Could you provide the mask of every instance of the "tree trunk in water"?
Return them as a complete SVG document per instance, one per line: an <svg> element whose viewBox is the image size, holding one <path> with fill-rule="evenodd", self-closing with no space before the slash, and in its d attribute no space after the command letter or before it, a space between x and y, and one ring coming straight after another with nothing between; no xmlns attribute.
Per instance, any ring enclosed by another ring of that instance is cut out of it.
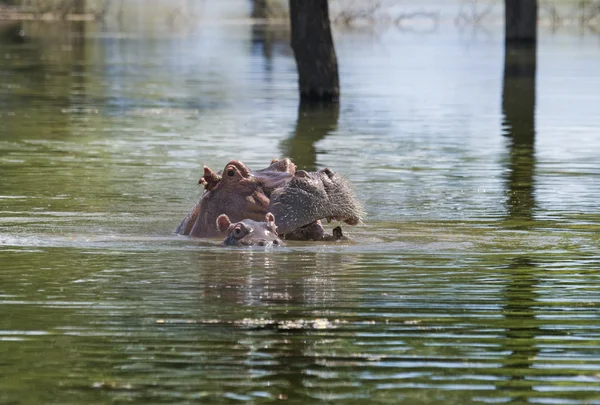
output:
<svg viewBox="0 0 600 405"><path fill-rule="evenodd" d="M505 40L507 43L512 42L535 42L537 34L537 17L538 11L537 0L505 0Z"/></svg>
<svg viewBox="0 0 600 405"><path fill-rule="evenodd" d="M292 38L291 43L295 56L298 71L300 96L302 101L337 101L339 97L339 84L337 60L331 32L327 0L289 0L291 31Z"/></svg>

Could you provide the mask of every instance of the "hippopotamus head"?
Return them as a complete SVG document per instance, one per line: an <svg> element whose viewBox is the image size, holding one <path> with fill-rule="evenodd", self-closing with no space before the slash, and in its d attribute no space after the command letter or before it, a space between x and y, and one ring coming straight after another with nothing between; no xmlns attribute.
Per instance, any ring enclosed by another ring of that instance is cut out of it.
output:
<svg viewBox="0 0 600 405"><path fill-rule="evenodd" d="M177 228L176 233L198 237L212 237L219 236L220 232L216 224L217 217L222 214L226 214L232 222L238 222L245 219L251 219L257 221L262 221L269 210L270 194L274 189L284 184L292 177L295 167L288 158L280 161L275 161L265 169L253 172L242 162L236 160L228 162L223 171L217 173L204 165L204 176L199 180L199 184L204 186L205 190L200 201Z"/></svg>
<svg viewBox="0 0 600 405"><path fill-rule="evenodd" d="M275 216L271 213L267 213L263 221L260 222L249 219L242 220L236 223L232 223L226 214L221 214L216 221L218 229L222 232L227 234L223 241L223 245L230 246L280 246L284 244L278 236L275 223Z"/></svg>
<svg viewBox="0 0 600 405"><path fill-rule="evenodd" d="M343 221L351 225L357 225L360 221L362 211L360 206L353 197L351 190L346 180L329 169L326 168L317 172L307 172L303 170L297 171L291 179L282 187L275 190L271 195L270 209L278 219L278 230L280 234L287 234L301 227L314 226L315 221L322 219Z"/></svg>
<svg viewBox="0 0 600 405"><path fill-rule="evenodd" d="M290 239L305 239L322 240L324 232L319 219L340 220L352 225L359 223L362 212L360 206L356 201L348 184L344 178L327 169L316 172L297 171L290 159L274 160L271 165L262 170L252 171L240 161L230 161L221 172L215 172L205 166L204 175L199 182L206 189L200 201L177 228L176 233L198 237L211 237L220 235L217 218L224 213L230 222L237 223L244 220L263 221L267 213L272 212L278 219L278 233Z"/></svg>

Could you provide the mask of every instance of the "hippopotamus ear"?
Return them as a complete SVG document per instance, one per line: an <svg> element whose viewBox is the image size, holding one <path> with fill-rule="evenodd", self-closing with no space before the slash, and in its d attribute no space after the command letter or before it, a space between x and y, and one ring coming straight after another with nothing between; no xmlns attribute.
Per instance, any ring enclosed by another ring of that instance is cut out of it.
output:
<svg viewBox="0 0 600 405"><path fill-rule="evenodd" d="M203 185L206 191L212 190L221 180L221 176L220 176L207 166L204 166L204 175L198 182L199 185Z"/></svg>
<svg viewBox="0 0 600 405"><path fill-rule="evenodd" d="M267 223L267 225L273 232L277 233L277 226L275 223L275 215L270 212L269 212L265 215L265 219Z"/></svg>
<svg viewBox="0 0 600 405"><path fill-rule="evenodd" d="M217 218L216 222L218 230L222 232L228 231L227 230L231 224L231 222L229 218L226 214L222 214Z"/></svg>
<svg viewBox="0 0 600 405"><path fill-rule="evenodd" d="M270 226L272 222L274 225L275 220L275 216L270 212L268 212L265 217L266 221Z"/></svg>

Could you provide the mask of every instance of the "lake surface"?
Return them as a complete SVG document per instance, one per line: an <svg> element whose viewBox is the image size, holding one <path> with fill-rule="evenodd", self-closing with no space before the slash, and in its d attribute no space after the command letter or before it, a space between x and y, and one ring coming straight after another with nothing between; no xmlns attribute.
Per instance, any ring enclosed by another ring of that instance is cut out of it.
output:
<svg viewBox="0 0 600 405"><path fill-rule="evenodd" d="M285 29L244 24L202 24L157 34L127 27L118 30L97 25L24 24L28 41L15 43L14 28L3 22L0 46L0 404L209 403L461 404L480 403L600 404L600 40L596 35L563 29L553 33L542 29L538 48L504 50L501 26L460 29L448 22L427 30L374 29L338 30L335 36L343 92L339 107L298 107L295 64ZM352 241L335 243L292 242L280 249L219 247L218 240L199 241L173 235L175 228L202 193L196 185L204 164L220 170L232 158L259 169L280 156L291 156L302 169L329 167L349 178L367 213L363 225L343 228Z"/></svg>

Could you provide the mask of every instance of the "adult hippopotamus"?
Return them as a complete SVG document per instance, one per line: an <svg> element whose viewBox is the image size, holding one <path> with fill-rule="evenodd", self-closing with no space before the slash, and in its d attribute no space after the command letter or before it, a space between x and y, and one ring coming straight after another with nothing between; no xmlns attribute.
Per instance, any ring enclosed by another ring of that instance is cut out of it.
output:
<svg viewBox="0 0 600 405"><path fill-rule="evenodd" d="M216 218L225 213L230 223L237 223L247 219L260 222L265 220L267 213L272 213L277 220L277 234L284 239L309 240L327 240L333 238L324 232L320 220L338 220L354 226L361 222L362 208L355 198L350 187L345 179L327 168L314 172L298 170L291 160L287 159L275 160L265 169L252 171L242 162L235 160L229 162L221 172L215 172L204 165L204 175L198 182L206 188L200 200L188 214L177 228L176 233L196 237L215 237L223 235ZM341 228L333 236L341 236Z"/></svg>

